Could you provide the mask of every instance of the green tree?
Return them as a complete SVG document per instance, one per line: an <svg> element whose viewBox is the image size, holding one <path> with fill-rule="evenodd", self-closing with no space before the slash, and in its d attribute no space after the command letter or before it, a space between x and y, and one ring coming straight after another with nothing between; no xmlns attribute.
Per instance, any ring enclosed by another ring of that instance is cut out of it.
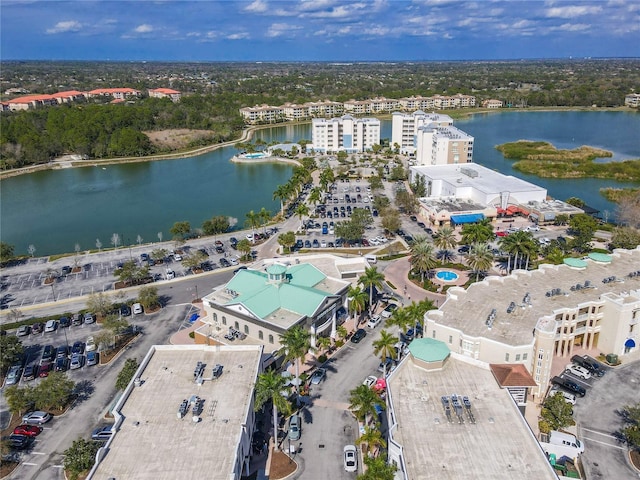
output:
<svg viewBox="0 0 640 480"><path fill-rule="evenodd" d="M369 185L372 191L382 190L384 186L383 182L382 177L378 175L375 175L369 178Z"/></svg>
<svg viewBox="0 0 640 480"><path fill-rule="evenodd" d="M408 215L416 213L418 210L419 202L415 195L405 190L396 191L395 202L400 211Z"/></svg>
<svg viewBox="0 0 640 480"><path fill-rule="evenodd" d="M263 233L266 233L266 224L270 221L271 217L271 212L265 208L263 206L258 213L258 215L259 221L263 229Z"/></svg>
<svg viewBox="0 0 640 480"><path fill-rule="evenodd" d="M396 354L395 345L400 339L383 329L380 333L380 338L373 342L374 353L381 361L384 367L383 375L386 379L386 358L395 358Z"/></svg>
<svg viewBox="0 0 640 480"><path fill-rule="evenodd" d="M224 233L228 231L230 227L229 217L222 215L212 217L211 219L203 221L202 228L204 235L215 235Z"/></svg>
<svg viewBox="0 0 640 480"><path fill-rule="evenodd" d="M248 239L244 238L238 242L237 246L237 250L241 252L245 260L249 258L250 253L252 249L252 245L249 241Z"/></svg>
<svg viewBox="0 0 640 480"><path fill-rule="evenodd" d="M397 468L395 465L389 464L386 461L381 455L377 457L365 457L364 462L367 467L366 472L357 476L357 480L394 480Z"/></svg>
<svg viewBox="0 0 640 480"><path fill-rule="evenodd" d="M106 316L113 308L113 300L107 295L102 292L97 292L89 295L86 306L89 311L94 313L100 317Z"/></svg>
<svg viewBox="0 0 640 480"><path fill-rule="evenodd" d="M385 408L385 404L377 394L373 390L373 389L365 385L361 385L350 391L349 402L349 408L359 421L368 424L370 419L375 419L377 414L376 409L376 405L381 408Z"/></svg>
<svg viewBox="0 0 640 480"><path fill-rule="evenodd" d="M61 410L67 405L71 398L75 385L75 383L67 377L66 373L62 372L51 372L46 378L42 379L33 392L34 394L35 408L39 410L48 410L56 408Z"/></svg>
<svg viewBox="0 0 640 480"><path fill-rule="evenodd" d="M245 225L249 226L251 228L252 232L252 238L255 238L255 230L260 224L260 217L259 213L255 212L254 210L250 210L245 216Z"/></svg>
<svg viewBox="0 0 640 480"><path fill-rule="evenodd" d="M362 446L364 453L368 452L370 456L378 456L373 453L378 451L381 448L386 448L386 442L383 437L381 432L376 428L372 428L368 426L364 428L364 432L357 440L357 444Z"/></svg>
<svg viewBox="0 0 640 480"><path fill-rule="evenodd" d="M5 388L4 393L5 398L10 411L11 412L17 415L21 415L28 411L33 406L34 400L33 388L31 387L22 388L17 385L13 385Z"/></svg>
<svg viewBox="0 0 640 480"><path fill-rule="evenodd" d="M294 232L290 231L278 235L277 239L279 244L288 250L290 254L293 246L296 244L296 237Z"/></svg>
<svg viewBox="0 0 640 480"><path fill-rule="evenodd" d="M526 258L526 264L525 268L528 268L529 259L531 255L537 253L538 245L530 232L519 231L511 234L505 237L501 237L498 242L501 250L509 254L509 259L508 270L510 270L511 255L514 255L514 269L519 265L519 259Z"/></svg>
<svg viewBox="0 0 640 480"><path fill-rule="evenodd" d="M282 185L279 185L273 193L273 200L280 200L280 211L281 215L284 214L284 205L287 200L292 196L292 190L290 184L286 184Z"/></svg>
<svg viewBox="0 0 640 480"><path fill-rule="evenodd" d="M360 315L365 309L367 304L367 292L362 290L359 286L354 286L350 285L347 296L349 304L348 302L349 313L354 314Z"/></svg>
<svg viewBox="0 0 640 480"><path fill-rule="evenodd" d="M93 466L98 451L101 446L99 442L77 438L72 444L64 453L64 465L65 469L69 475L70 480L74 480L78 479L80 475L90 470Z"/></svg>
<svg viewBox="0 0 640 480"><path fill-rule="evenodd" d="M415 320L413 316L403 306L394 310L391 316L386 320L385 325L387 327L395 326L398 327L399 331L403 333L415 326Z"/></svg>
<svg viewBox="0 0 640 480"><path fill-rule="evenodd" d="M624 226L620 227L616 227L613 231L612 238L610 244L610 248L615 249L615 248L632 249L640 245L640 231L632 227Z"/></svg>
<svg viewBox="0 0 640 480"><path fill-rule="evenodd" d="M426 184L425 179L423 175L416 175L415 182L410 185L411 189L416 197L420 198L426 196Z"/></svg>
<svg viewBox="0 0 640 480"><path fill-rule="evenodd" d="M299 325L296 325L280 335L280 342L284 356L285 361L293 361L295 365L296 378L299 379L300 361L305 359L308 352L314 350L311 346L311 336L310 332Z"/></svg>
<svg viewBox="0 0 640 480"><path fill-rule="evenodd" d="M150 255L152 259L153 259L155 263L164 263L165 258L167 257L169 253L167 249L162 248L158 248L151 251Z"/></svg>
<svg viewBox="0 0 640 480"><path fill-rule="evenodd" d="M385 279L384 274L378 271L375 266L365 268L364 274L358 278L358 284L362 285L365 290L369 290L369 314L371 315L373 307L373 293L374 289L381 290Z"/></svg>
<svg viewBox="0 0 640 480"><path fill-rule="evenodd" d="M154 310L157 308L161 307L161 303L157 287L153 286L145 286L141 287L138 293L138 300L144 307L145 311Z"/></svg>
<svg viewBox="0 0 640 480"><path fill-rule="evenodd" d="M191 227L189 221L178 221L180 222L175 222L173 226L168 230L173 236L174 240L180 242L184 242L191 232Z"/></svg>
<svg viewBox="0 0 640 480"><path fill-rule="evenodd" d="M572 416L573 410L571 404L565 401L563 395L559 392L558 392L546 398L543 404L541 412L541 418L540 430L548 432L552 430L557 430L565 428L576 424Z"/></svg>
<svg viewBox="0 0 640 480"><path fill-rule="evenodd" d="M125 362L122 369L118 374L115 385L116 389L121 390L125 390L128 385L135 374L139 366L138 362L136 358L128 358Z"/></svg>
<svg viewBox="0 0 640 480"><path fill-rule="evenodd" d="M295 211L295 215L297 216L301 223L300 225L300 229L304 228L303 227L303 223L302 221L303 217L309 216L310 212L309 207L304 203L299 203L296 208Z"/></svg>
<svg viewBox="0 0 640 480"><path fill-rule="evenodd" d="M134 260L128 260L123 263L121 267L114 270L114 276L116 276L120 282L122 282L126 285L138 284L149 275L149 269L148 265L138 266Z"/></svg>
<svg viewBox="0 0 640 480"><path fill-rule="evenodd" d="M21 359L24 353L24 348L19 338L12 335L4 335L0 337L0 369L4 375L10 366L20 359Z"/></svg>
<svg viewBox="0 0 640 480"><path fill-rule="evenodd" d="M484 219L480 222L462 225L461 236L461 243L469 245L475 243L486 243L494 239L494 235L493 228L489 219Z"/></svg>
<svg viewBox="0 0 640 480"><path fill-rule="evenodd" d="M581 199L576 197L571 197L565 201L567 202L565 203L575 206L579 208L581 208L585 206L585 202Z"/></svg>
<svg viewBox="0 0 640 480"><path fill-rule="evenodd" d="M421 274L421 282L424 282L424 275L436 266L436 260L434 254L433 245L425 235L419 235L414 238L414 242L411 244L410 249L411 254L410 261L411 267Z"/></svg>
<svg viewBox="0 0 640 480"><path fill-rule="evenodd" d="M277 372L273 370L268 370L258 375L256 383L254 411L258 411L268 402L272 402L272 413L274 442L275 450L278 450L278 411L282 412L284 415L288 415L290 411L290 405L282 393L286 391L286 386L287 380Z"/></svg>
<svg viewBox="0 0 640 480"><path fill-rule="evenodd" d="M625 420L625 425L622 430L624 436L630 446L636 449L640 448L640 403L632 406L625 406L622 410L623 417Z"/></svg>
<svg viewBox="0 0 640 480"><path fill-rule="evenodd" d="M441 250L449 250L454 248L457 242L453 228L447 226L443 226L436 231L434 235L434 244Z"/></svg>
<svg viewBox="0 0 640 480"><path fill-rule="evenodd" d="M207 258L204 253L198 250L194 250L189 254L184 257L181 263L186 268L194 272Z"/></svg>
<svg viewBox="0 0 640 480"><path fill-rule="evenodd" d="M484 274L493 264L493 253L491 247L486 243L473 243L471 246L467 254L467 263L476 274L476 283L479 279L480 274Z"/></svg>
<svg viewBox="0 0 640 480"><path fill-rule="evenodd" d="M13 259L14 255L14 246L5 242L0 242L0 263L4 263L9 261L9 260Z"/></svg>
<svg viewBox="0 0 640 480"><path fill-rule="evenodd" d="M384 230L389 234L398 231L401 227L401 221L398 210L392 209L385 209L382 214L381 225Z"/></svg>

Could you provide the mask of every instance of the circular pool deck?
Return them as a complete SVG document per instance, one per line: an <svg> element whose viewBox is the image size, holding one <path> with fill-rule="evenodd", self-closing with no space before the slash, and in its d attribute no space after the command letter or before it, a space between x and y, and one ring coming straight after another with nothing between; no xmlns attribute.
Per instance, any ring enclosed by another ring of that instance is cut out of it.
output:
<svg viewBox="0 0 640 480"><path fill-rule="evenodd" d="M467 283L469 276L468 272L450 268L439 268L434 271L434 274L431 280L433 283L444 286L457 286L464 285ZM457 278L450 280L439 278L438 274L442 272L450 272L458 276Z"/></svg>

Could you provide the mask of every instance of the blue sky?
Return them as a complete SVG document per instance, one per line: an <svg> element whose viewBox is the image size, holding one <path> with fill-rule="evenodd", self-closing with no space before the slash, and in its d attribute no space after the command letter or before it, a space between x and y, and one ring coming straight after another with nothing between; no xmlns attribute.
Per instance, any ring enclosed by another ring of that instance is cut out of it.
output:
<svg viewBox="0 0 640 480"><path fill-rule="evenodd" d="M441 0L313 0L101 1L97 0L53 1L2 0L0 6L0 55L2 59L197 61L358 61L450 60L591 57L640 57L640 0L506 1L479 0L472 2Z"/></svg>

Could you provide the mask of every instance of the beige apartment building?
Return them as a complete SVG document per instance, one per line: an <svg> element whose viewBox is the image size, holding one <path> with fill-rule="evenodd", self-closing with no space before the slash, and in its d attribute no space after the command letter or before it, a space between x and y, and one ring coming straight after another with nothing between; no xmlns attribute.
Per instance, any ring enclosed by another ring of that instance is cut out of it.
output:
<svg viewBox="0 0 640 480"><path fill-rule="evenodd" d="M451 351L486 363L522 363L530 372L538 386L531 391L537 397L543 396L551 376L551 366L554 359L560 357L569 360L577 346L604 354L616 354L622 357L636 350L640 339L640 247L633 250L616 250L610 255L593 253L584 259L566 259L564 265L543 265L532 271L516 270L508 276L490 276L466 289L452 286L447 292L447 299L440 309L427 312L425 319L424 336L445 342Z"/></svg>
<svg viewBox="0 0 640 480"><path fill-rule="evenodd" d="M422 166L429 166L468 163L473 162L473 149L474 137L451 125L445 126L439 126L438 124L430 123L418 127L416 134L416 145L415 160L417 165Z"/></svg>

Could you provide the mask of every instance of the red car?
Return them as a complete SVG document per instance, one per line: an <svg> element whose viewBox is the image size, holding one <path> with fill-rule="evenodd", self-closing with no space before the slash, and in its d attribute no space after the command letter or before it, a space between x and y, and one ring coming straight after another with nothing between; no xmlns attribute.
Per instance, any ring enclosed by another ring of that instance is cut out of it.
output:
<svg viewBox="0 0 640 480"><path fill-rule="evenodd" d="M28 425L24 424L18 426L14 428L13 434L18 435L22 435L30 437L34 437L40 434L42 430L42 428L36 425Z"/></svg>
<svg viewBox="0 0 640 480"><path fill-rule="evenodd" d="M49 363L45 363L39 366L38 376L42 378L47 377L48 377L49 373L51 369L51 364Z"/></svg>
<svg viewBox="0 0 640 480"><path fill-rule="evenodd" d="M508 232L506 231L498 231L495 233L497 237L504 237L508 236Z"/></svg>

